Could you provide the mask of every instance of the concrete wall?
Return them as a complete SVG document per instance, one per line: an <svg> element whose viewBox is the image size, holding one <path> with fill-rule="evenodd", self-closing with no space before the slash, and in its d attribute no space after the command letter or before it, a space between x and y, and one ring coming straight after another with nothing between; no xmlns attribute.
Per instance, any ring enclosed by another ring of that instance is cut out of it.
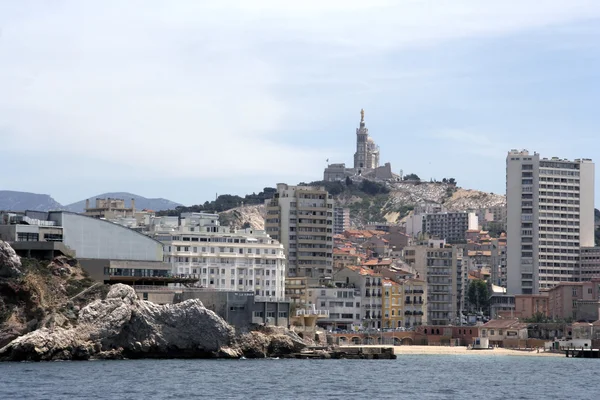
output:
<svg viewBox="0 0 600 400"><path fill-rule="evenodd" d="M144 235L122 226L105 221L77 214L65 212L50 212L49 219L55 221L63 227L63 243L75 251L78 258L123 260L158 261L163 261L163 247L161 243Z"/></svg>
<svg viewBox="0 0 600 400"><path fill-rule="evenodd" d="M183 301L190 299L200 299L205 307L213 311L222 318L238 329L247 329L252 323L252 318L254 306L254 293L246 292L205 291L204 291L185 291L180 295Z"/></svg>

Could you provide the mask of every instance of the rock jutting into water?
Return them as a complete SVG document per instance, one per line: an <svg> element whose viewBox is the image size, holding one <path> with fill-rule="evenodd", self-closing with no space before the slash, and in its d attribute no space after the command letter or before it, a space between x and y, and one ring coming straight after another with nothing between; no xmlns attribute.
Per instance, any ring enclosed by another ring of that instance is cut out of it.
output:
<svg viewBox="0 0 600 400"><path fill-rule="evenodd" d="M200 300L195 299L172 305L158 305L147 301L139 300L133 288L120 284L112 286L105 300L96 300L80 310L76 326L69 329L58 327L52 329L42 328L17 338L0 350L0 361L15 361L83 360L95 358L109 359L128 358L237 358L243 355L254 358L283 355L298 351L305 346L300 338L288 331L253 332L237 337L234 329L215 313L205 308Z"/></svg>

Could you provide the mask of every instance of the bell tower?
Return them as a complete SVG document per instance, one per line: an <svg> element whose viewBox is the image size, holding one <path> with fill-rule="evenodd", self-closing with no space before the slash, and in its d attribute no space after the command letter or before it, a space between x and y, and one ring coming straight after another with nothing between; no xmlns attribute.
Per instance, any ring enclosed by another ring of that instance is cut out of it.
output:
<svg viewBox="0 0 600 400"><path fill-rule="evenodd" d="M359 128L356 129L356 152L354 156L354 168L358 170L362 170L364 168L368 168L367 163L367 148L368 130L365 125L364 114L364 109L361 109L361 118Z"/></svg>

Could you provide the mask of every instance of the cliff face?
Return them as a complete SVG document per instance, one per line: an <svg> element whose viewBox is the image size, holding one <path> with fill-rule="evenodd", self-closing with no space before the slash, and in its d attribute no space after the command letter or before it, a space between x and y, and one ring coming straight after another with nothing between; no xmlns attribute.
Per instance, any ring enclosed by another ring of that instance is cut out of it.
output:
<svg viewBox="0 0 600 400"><path fill-rule="evenodd" d="M76 322L77 312L82 306L95 299L101 298L107 293L107 288L103 285L96 284L88 278L75 260L64 257L60 257L53 260L44 262L31 259L20 259L7 243L0 241L0 348L17 337L42 327L70 327Z"/></svg>

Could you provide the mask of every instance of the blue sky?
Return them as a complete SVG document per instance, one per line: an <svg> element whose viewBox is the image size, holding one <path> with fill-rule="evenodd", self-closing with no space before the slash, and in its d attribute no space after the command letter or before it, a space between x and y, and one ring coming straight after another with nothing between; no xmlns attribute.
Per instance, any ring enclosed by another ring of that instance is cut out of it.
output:
<svg viewBox="0 0 600 400"><path fill-rule="evenodd" d="M381 148L382 160L391 162L395 171L413 172L425 179L453 176L462 187L505 193L505 153L512 148L535 150L545 156L597 158L599 146L595 136L600 120L597 110L600 96L600 2L596 1L386 1L326 1L282 2L273 0L239 1L57 1L49 2L0 0L0 136L4 169L2 189L48 193L64 204L109 191L127 191L150 197L163 197L186 204L202 203L220 193L246 194L280 182L294 183L320 179L326 160L351 164L360 109L365 108L368 130Z"/></svg>

